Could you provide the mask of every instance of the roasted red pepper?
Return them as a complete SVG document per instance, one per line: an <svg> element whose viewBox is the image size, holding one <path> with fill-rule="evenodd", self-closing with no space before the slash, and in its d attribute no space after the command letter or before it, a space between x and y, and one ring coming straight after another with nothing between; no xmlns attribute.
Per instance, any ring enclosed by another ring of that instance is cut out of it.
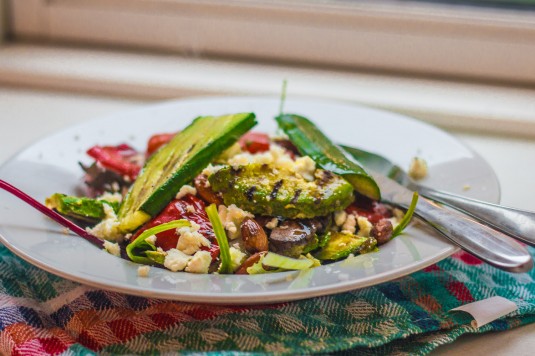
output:
<svg viewBox="0 0 535 356"><path fill-rule="evenodd" d="M251 153L255 153L268 151L270 147L270 140L268 135L263 133L255 132L248 132L240 138L239 143L241 148Z"/></svg>
<svg viewBox="0 0 535 356"><path fill-rule="evenodd" d="M201 249L210 252L213 260L219 255L219 250L212 226L205 211L205 205L202 200L192 195L188 194L183 198L179 200L174 200L166 206L166 208L157 216L146 224L132 236L131 241L133 241L145 230L164 223L180 219L185 219L197 223L200 227L198 232L208 239L212 243L209 248L203 246ZM157 237L155 245L161 248L165 251L176 248L179 237L174 229L155 234ZM188 206L192 206L193 209L188 210Z"/></svg>
<svg viewBox="0 0 535 356"><path fill-rule="evenodd" d="M92 157L104 167L132 180L136 178L141 168L140 164L133 162L133 158L138 154L133 148L126 144L122 144L117 146L94 146L87 151L87 154Z"/></svg>
<svg viewBox="0 0 535 356"><path fill-rule="evenodd" d="M360 195L358 195L354 203L353 203L345 209L347 213L365 217L373 224L375 224L379 221L383 219L392 217L392 214L389 208L383 204Z"/></svg>
<svg viewBox="0 0 535 356"><path fill-rule="evenodd" d="M176 134L177 133L161 133L163 134L158 134L151 136L148 142L147 147L146 155L147 157L151 155L155 152L161 147L169 142Z"/></svg>

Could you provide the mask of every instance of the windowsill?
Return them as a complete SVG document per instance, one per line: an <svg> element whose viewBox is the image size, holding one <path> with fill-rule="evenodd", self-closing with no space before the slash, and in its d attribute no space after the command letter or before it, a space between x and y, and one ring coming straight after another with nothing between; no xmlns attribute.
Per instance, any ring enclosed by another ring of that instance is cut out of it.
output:
<svg viewBox="0 0 535 356"><path fill-rule="evenodd" d="M535 137L535 89L475 84L442 80L420 79L328 69L320 69L270 64L207 59L169 55L54 46L44 46L14 43L0 47L0 85L7 85L149 99L167 99L196 95L278 95L284 78L289 81L289 95L320 97L357 103L403 113L451 130L528 137Z"/></svg>

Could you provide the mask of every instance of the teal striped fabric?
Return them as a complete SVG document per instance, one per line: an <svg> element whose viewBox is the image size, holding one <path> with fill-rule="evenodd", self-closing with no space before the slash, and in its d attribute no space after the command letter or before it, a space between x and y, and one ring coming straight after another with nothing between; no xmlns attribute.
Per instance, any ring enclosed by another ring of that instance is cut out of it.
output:
<svg viewBox="0 0 535 356"><path fill-rule="evenodd" d="M266 354L289 355L304 354L369 355L400 354L423 355L441 345L452 342L463 334L505 330L535 321L535 273L511 274L497 270L462 252L424 270L394 281L372 287L345 293L293 302L258 306L231 306L203 305L137 297L95 289L62 279L32 266L13 255L5 247L0 247L0 353L18 355L153 354L178 352L182 354L233 355L262 355ZM471 317L463 312L447 312L452 308L493 296L502 296L515 302L519 308L511 314L477 329L470 325Z"/></svg>

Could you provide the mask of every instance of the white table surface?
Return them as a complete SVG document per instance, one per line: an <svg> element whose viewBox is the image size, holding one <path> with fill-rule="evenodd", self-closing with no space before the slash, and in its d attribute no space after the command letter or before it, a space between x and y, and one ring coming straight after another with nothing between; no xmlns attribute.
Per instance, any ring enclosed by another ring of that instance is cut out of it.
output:
<svg viewBox="0 0 535 356"><path fill-rule="evenodd" d="M133 109L147 104L152 101L89 96L56 92L34 91L4 87L0 87L0 164L21 149L35 140L68 126L110 113ZM535 142L532 140L510 137L479 135L473 133L451 132L457 137L471 147L488 161L498 176L502 189L502 204L525 209L535 210L535 190L532 185L535 180ZM432 354L439 355L465 354L478 355L532 355L535 348L535 323L527 326L504 332L462 337L453 344L441 347Z"/></svg>

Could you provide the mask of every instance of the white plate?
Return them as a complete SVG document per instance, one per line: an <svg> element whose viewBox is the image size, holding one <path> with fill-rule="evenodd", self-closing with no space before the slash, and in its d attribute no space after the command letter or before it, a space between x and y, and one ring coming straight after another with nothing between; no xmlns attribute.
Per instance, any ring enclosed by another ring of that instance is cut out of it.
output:
<svg viewBox="0 0 535 356"><path fill-rule="evenodd" d="M266 303L293 300L341 292L385 282L416 271L441 260L458 250L424 225L416 224L407 229L406 233L381 247L380 252L368 254L307 271L250 276L226 275L197 275L185 273L176 273L151 267L149 278L137 277L137 265L107 254L80 238L65 234L62 228L5 192L0 192L0 240L13 252L34 265L62 277L95 287L142 296L164 298L193 302L236 304ZM82 174L77 162L91 163L84 151L94 144L115 144L127 142L140 149L144 149L148 138L152 133L177 131L189 123L193 118L200 115L216 115L248 111L256 112L259 122L256 130L275 132L276 126L273 119L279 107L279 99L256 97L218 97L175 101L148 107L144 109L107 117L67 129L39 141L18 154L0 168L0 178L10 182L40 201L55 192L76 193L83 189ZM313 120L330 137L340 143L360 147L386 156L402 167L408 167L411 158L417 154L426 159L430 167L429 185L493 202L499 201L499 186L493 170L476 154L445 132L415 120L391 113L351 105L315 100L288 99L285 111L304 115ZM462 189L467 186L472 187L467 192Z"/></svg>

